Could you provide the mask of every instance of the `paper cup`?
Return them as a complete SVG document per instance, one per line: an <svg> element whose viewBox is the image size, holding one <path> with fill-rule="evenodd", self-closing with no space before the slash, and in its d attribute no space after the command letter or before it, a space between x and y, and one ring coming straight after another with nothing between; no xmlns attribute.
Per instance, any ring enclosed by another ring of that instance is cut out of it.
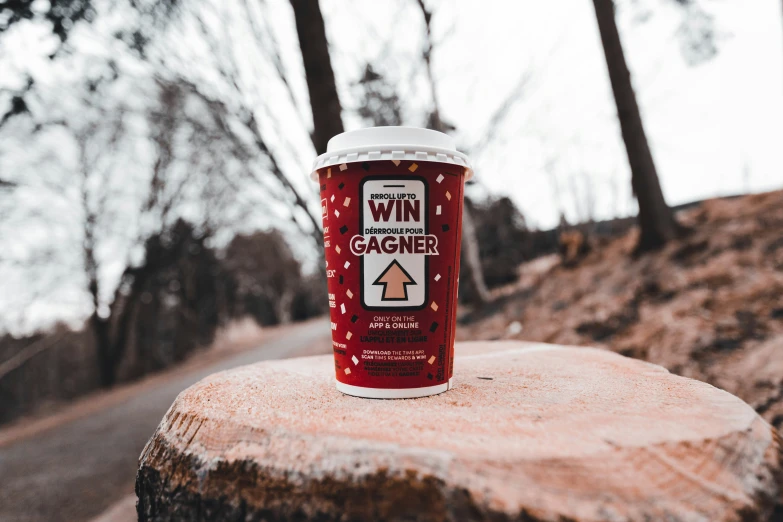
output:
<svg viewBox="0 0 783 522"><path fill-rule="evenodd" d="M412 398L440 393L452 388L452 381L464 183L472 173L467 158L456 150L452 139L444 134L424 129L397 127L384 127L359 130L338 135L329 142L327 153L316 159L312 175L320 184L325 254L337 388L346 394L370 398Z"/></svg>

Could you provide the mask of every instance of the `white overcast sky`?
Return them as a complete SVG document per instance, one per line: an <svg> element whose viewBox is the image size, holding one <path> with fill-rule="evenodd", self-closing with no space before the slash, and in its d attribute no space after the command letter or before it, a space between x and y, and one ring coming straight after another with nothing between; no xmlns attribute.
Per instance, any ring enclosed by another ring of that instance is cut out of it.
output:
<svg viewBox="0 0 783 522"><path fill-rule="evenodd" d="M554 195L558 189L563 210L571 220L584 216L585 192L592 190L596 218L636 212L631 200L629 177L591 0L510 1L498 0L449 0L435 3L435 36L442 43L436 48L434 62L444 117L458 127L459 143L469 150L481 141L489 118L525 73L530 77L519 103L513 107L493 140L473 156L480 183L493 193L510 195L533 224L545 228L556 224L560 211ZM783 12L779 0L701 0L714 17L719 39L719 54L707 63L690 68L683 59L675 33L682 19L682 10L671 0L624 1L617 15L623 42L665 194L671 205L712 196L783 188ZM337 72L345 98L349 98L346 82L355 78L355 69L362 59L374 61L388 44L394 50L386 62L404 78L420 47L421 23L415 8L403 8L405 1L323 1ZM419 81L405 93L410 99L427 100L426 89Z"/></svg>
<svg viewBox="0 0 783 522"><path fill-rule="evenodd" d="M444 119L456 125L458 144L472 156L482 190L511 196L534 226L545 228L556 225L561 211L573 222L593 214L597 219L635 213L627 167L591 0L429 0L434 12L434 34L438 44L433 58ZM671 205L713 196L783 188L783 33L783 14L779 0L698 0L714 17L719 39L719 54L709 62L690 68L683 58L675 34L684 14L674 0L619 0L618 23L665 195ZM321 0L348 129L363 125L349 109L356 107L356 81L368 61L395 82L405 103L406 125L421 125L430 99L420 60L423 35L422 19L414 0ZM265 16L280 45L289 79L299 99L299 118L289 117L281 89L277 117L291 122L270 132L270 140L285 132L299 153L282 159L301 190L315 192L305 177L314 155L299 121L308 121L306 92L293 17L287 0L265 0ZM41 71L48 65L43 53L34 53L40 28L15 41L26 48L11 49L0 63L22 62ZM488 142L485 135L489 119L523 77L528 78L521 96ZM200 47L187 33L171 45L191 40L184 48ZM270 97L269 82L258 84L259 95ZM247 61L259 63L252 46L248 46ZM241 12L232 31L241 39Z"/></svg>

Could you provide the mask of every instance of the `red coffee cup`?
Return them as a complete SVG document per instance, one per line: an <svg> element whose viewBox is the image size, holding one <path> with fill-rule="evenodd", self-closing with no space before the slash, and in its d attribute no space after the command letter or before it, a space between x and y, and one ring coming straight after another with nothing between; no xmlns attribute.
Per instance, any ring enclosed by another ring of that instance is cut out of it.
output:
<svg viewBox="0 0 783 522"><path fill-rule="evenodd" d="M472 174L468 158L456 150L453 139L442 133L424 129L404 127L378 127L343 133L329 140L326 154L317 157L311 177L320 182L325 254L337 388L345 394L370 398L414 398L440 393L452 388L452 381L464 183Z"/></svg>

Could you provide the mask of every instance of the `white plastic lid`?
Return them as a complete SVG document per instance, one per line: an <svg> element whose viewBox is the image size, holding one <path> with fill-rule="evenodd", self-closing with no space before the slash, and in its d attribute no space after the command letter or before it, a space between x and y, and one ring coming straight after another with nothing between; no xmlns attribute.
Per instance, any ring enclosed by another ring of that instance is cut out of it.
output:
<svg viewBox="0 0 783 522"><path fill-rule="evenodd" d="M311 179L317 180L316 169L344 163L378 160L411 160L443 162L458 165L466 168L466 179L471 179L473 172L468 156L456 150L454 139L443 133L427 129L412 127L389 127L368 128L342 133L331 138L327 145L327 152L317 157L312 167Z"/></svg>

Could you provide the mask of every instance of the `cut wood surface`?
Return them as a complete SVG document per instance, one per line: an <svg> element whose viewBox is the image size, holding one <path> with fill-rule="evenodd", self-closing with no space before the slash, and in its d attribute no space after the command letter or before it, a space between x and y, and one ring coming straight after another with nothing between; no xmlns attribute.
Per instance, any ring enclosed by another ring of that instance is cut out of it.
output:
<svg viewBox="0 0 783 522"><path fill-rule="evenodd" d="M323 356L262 363L211 375L179 395L141 455L137 483L139 520L149 520L407 520L627 521L632 520L703 521L768 520L780 496L780 444L776 432L740 399L707 384L673 375L660 367L601 350L516 342L458 344L454 389L438 396L409 400L367 400L344 395L334 389L332 357Z"/></svg>

